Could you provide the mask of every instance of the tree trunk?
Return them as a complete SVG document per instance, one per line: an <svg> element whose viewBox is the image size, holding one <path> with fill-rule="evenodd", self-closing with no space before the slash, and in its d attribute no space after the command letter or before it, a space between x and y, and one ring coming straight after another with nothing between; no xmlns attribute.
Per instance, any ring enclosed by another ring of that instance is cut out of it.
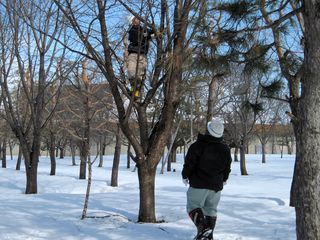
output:
<svg viewBox="0 0 320 240"><path fill-rule="evenodd" d="M59 148L56 148L55 151L55 156L58 157L59 155Z"/></svg>
<svg viewBox="0 0 320 240"><path fill-rule="evenodd" d="M239 148L237 147L235 147L234 154L234 162L239 162L238 157Z"/></svg>
<svg viewBox="0 0 320 240"><path fill-rule="evenodd" d="M266 144L263 143L262 146L262 163L266 163L266 150L265 152L266 148Z"/></svg>
<svg viewBox="0 0 320 240"><path fill-rule="evenodd" d="M103 141L103 137L101 135L99 138L99 162L98 167L103 167L103 155L104 157L103 152L104 152L103 145L104 145Z"/></svg>
<svg viewBox="0 0 320 240"><path fill-rule="evenodd" d="M276 143L275 145L275 137L273 134L272 140L271 144L272 142L271 153L274 154L276 153L275 147Z"/></svg>
<svg viewBox="0 0 320 240"><path fill-rule="evenodd" d="M174 145L171 152L172 152L171 159L171 163L176 163L176 159L178 158L176 158L178 146L176 145Z"/></svg>
<svg viewBox="0 0 320 240"><path fill-rule="evenodd" d="M113 161L111 179L111 186L113 187L117 187L118 185L118 173L120 160L121 146L121 141L122 143L121 136L121 131L119 125L117 130L116 137L116 141L114 157Z"/></svg>
<svg viewBox="0 0 320 240"><path fill-rule="evenodd" d="M80 143L79 147L80 157L80 164L79 175L79 179L86 179L87 163L88 158L89 160L90 145L89 132L90 130L88 124L86 130L85 128L84 138Z"/></svg>
<svg viewBox="0 0 320 240"><path fill-rule="evenodd" d="M246 147L245 145L241 145L240 150L240 165L241 175L248 175L246 167L246 160L245 155L246 151Z"/></svg>
<svg viewBox="0 0 320 240"><path fill-rule="evenodd" d="M39 156L39 151L36 150L36 151L29 153L26 154L28 155L23 158L25 158L26 178L26 189L25 193L28 194L36 194L37 192L37 172Z"/></svg>
<svg viewBox="0 0 320 240"><path fill-rule="evenodd" d="M55 149L50 149L50 162L51 168L50 175L55 175L56 173L56 162L55 153Z"/></svg>
<svg viewBox="0 0 320 240"><path fill-rule="evenodd" d="M87 161L91 157L88 157L90 153L90 122L91 118L90 113L90 99L88 94L87 94L83 94L82 96L83 116L82 114L83 120L82 132L83 131L82 139L80 142L80 170L79 179L86 179L86 175ZM89 89L90 81L87 74L87 59L83 59L81 63L82 63L82 70L81 79L84 85L84 86L85 93L87 93L91 91Z"/></svg>
<svg viewBox="0 0 320 240"><path fill-rule="evenodd" d="M174 153L173 154L173 149L171 149L171 150L168 157L167 168L167 172L171 172L171 164Z"/></svg>
<svg viewBox="0 0 320 240"><path fill-rule="evenodd" d="M287 146L287 152L290 156L292 153L292 148L291 143L292 142L288 141Z"/></svg>
<svg viewBox="0 0 320 240"><path fill-rule="evenodd" d="M71 140L70 144L70 148L72 159L72 166L76 166L76 159L75 161L76 153L76 146Z"/></svg>
<svg viewBox="0 0 320 240"><path fill-rule="evenodd" d="M16 170L20 170L21 166L22 152L20 145L19 144L19 149L17 161L16 166Z"/></svg>
<svg viewBox="0 0 320 240"><path fill-rule="evenodd" d="M6 160L6 144L7 146L6 141L6 139L3 139L1 151L2 159L2 168L6 168L7 163Z"/></svg>
<svg viewBox="0 0 320 240"><path fill-rule="evenodd" d="M9 149L10 155L10 159L13 160L13 148L15 144L9 142Z"/></svg>
<svg viewBox="0 0 320 240"><path fill-rule="evenodd" d="M79 179L86 179L86 173L87 163L88 151L86 150L87 146L86 148L86 143L82 143L83 147L80 147L80 164L79 175Z"/></svg>
<svg viewBox="0 0 320 240"><path fill-rule="evenodd" d="M296 215L296 226L297 240L307 240L320 239L320 206L319 185L320 173L319 175L320 167L319 160L320 149L315 146L315 141L318 137L314 130L316 128L311 126L311 125L320 127L317 121L319 118L311 120L310 112L315 111L308 108L307 113L301 110L301 118L302 120L305 114L310 116L309 121L305 120L298 124L294 124L294 128L297 128L296 141L297 146L296 153L296 157L290 195L290 206L295 207ZM313 105L314 100L305 105L306 101L302 106L316 107ZM318 145L320 142L318 138L318 141Z"/></svg>
<svg viewBox="0 0 320 240"><path fill-rule="evenodd" d="M156 222L155 209L155 182L156 168L153 169L148 171L146 166L143 165L147 165L147 161L145 161L145 164L138 167L138 173L140 192L140 197L139 214L138 221L141 222L147 222L154 223Z"/></svg>
<svg viewBox="0 0 320 240"><path fill-rule="evenodd" d="M59 147L59 150L60 154L59 158L62 159L64 158L64 154L65 146L61 147Z"/></svg>
<svg viewBox="0 0 320 240"><path fill-rule="evenodd" d="M100 141L101 141L99 136L99 139L96 143L95 141L96 145L96 150L97 156L98 154L100 158Z"/></svg>
<svg viewBox="0 0 320 240"><path fill-rule="evenodd" d="M103 156L106 155L106 149L107 145L106 141L106 137L104 135L103 139L102 148L102 154Z"/></svg>
<svg viewBox="0 0 320 240"><path fill-rule="evenodd" d="M92 162L89 154L88 165L88 177L86 193L85 198L83 210L81 218L82 221L87 216L87 212L89 201L91 187L92 177Z"/></svg>
<svg viewBox="0 0 320 240"><path fill-rule="evenodd" d="M130 159L131 161L130 156L131 145L129 142L127 152L127 169L130 169Z"/></svg>
<svg viewBox="0 0 320 240"><path fill-rule="evenodd" d="M49 151L51 167L50 175L55 175L56 171L56 163L55 152L56 146L55 141L55 137L54 133L51 132L50 135L50 142Z"/></svg>
<svg viewBox="0 0 320 240"><path fill-rule="evenodd" d="M319 188L320 184L320 163L319 159L320 153L320 120L320 111L319 107L320 93L320 83L319 79L320 69L319 55L320 51L320 16L319 14L320 0L313 1L304 1L305 6L304 15L306 29L305 36L305 47L304 72L302 82L302 92L299 104L299 117L296 124L297 126L296 136L297 150L291 194L291 205L295 205L296 215L296 228L298 240L309 240L320 239L320 192Z"/></svg>

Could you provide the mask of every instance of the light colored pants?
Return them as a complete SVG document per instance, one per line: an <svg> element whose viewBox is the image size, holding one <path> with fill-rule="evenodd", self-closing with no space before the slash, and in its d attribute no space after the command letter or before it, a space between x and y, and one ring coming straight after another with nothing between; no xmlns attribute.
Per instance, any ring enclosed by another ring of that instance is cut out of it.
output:
<svg viewBox="0 0 320 240"><path fill-rule="evenodd" d="M220 200L221 195L221 191L216 192L212 190L205 189L201 189L189 187L188 191L187 192L187 211L188 213L197 208L201 208L205 216L217 216L217 207Z"/></svg>
<svg viewBox="0 0 320 240"><path fill-rule="evenodd" d="M130 53L128 56L127 60L128 76L129 79L134 79L136 78L141 81L144 78L145 72L147 65L147 60L145 55L143 54L137 55L139 54L134 53Z"/></svg>

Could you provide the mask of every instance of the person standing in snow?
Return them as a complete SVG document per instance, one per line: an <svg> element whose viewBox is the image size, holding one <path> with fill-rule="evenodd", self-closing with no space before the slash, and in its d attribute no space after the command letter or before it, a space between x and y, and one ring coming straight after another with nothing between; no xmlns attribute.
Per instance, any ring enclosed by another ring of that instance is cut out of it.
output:
<svg viewBox="0 0 320 240"><path fill-rule="evenodd" d="M197 234L195 239L212 239L212 235L217 219L217 207L220 200L221 192L228 179L231 168L231 163L232 159L230 149L223 141L224 124L217 117L207 124L207 130L206 135L199 134L196 142L191 145L186 155L182 173L183 182L187 185L190 185L187 192L187 211L191 219L197 228Z"/></svg>
<svg viewBox="0 0 320 240"><path fill-rule="evenodd" d="M152 29L145 27L141 27L139 18L132 15L129 19L131 26L128 32L129 36L129 44L127 50L127 64L128 76L131 86L131 90L135 97L139 97L145 75L147 64L147 55L149 48L149 43L153 34Z"/></svg>

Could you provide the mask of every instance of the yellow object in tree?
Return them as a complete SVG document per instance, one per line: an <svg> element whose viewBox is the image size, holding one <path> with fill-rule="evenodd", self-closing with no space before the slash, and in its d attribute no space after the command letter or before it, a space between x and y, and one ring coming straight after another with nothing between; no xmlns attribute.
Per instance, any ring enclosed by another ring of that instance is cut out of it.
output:
<svg viewBox="0 0 320 240"><path fill-rule="evenodd" d="M134 94L135 97L139 97L140 95L140 93L137 89L134 93Z"/></svg>

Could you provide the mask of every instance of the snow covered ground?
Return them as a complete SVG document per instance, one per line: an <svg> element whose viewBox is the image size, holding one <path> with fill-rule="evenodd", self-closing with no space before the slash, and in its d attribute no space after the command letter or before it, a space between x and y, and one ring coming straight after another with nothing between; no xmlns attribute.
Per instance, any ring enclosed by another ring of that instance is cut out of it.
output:
<svg viewBox="0 0 320 240"><path fill-rule="evenodd" d="M107 185L110 179L112 156L105 156L105 167L99 168L95 166L93 170L93 180L89 206L88 215L95 218L80 220L82 212L87 181L78 179L79 166L71 166L71 159L57 159L57 176L49 176L50 166L48 158L42 157L39 164L38 177L38 195L25 195L25 174L23 170L15 171L15 161L7 160L7 169L0 169L0 239L20 240L42 240L46 239L65 240L188 240L192 239L195 233L195 228L185 212L185 206L186 200L185 193L187 189L181 181L182 156L178 156L178 162L172 166L176 171L161 175L157 173L156 182L156 205L157 219L166 221L158 224L142 224L136 223L139 203L139 189L136 172L126 169L126 161L123 155L119 175L119 187L114 188ZM292 240L296 238L295 231L295 216L294 209L289 206L289 195L294 162L294 156L285 155L281 160L280 155L267 155L267 164L261 164L261 155L247 155L247 164L248 176L240 176L239 163L233 163L229 180L223 191L219 208L218 219L214 239L221 240Z"/></svg>

